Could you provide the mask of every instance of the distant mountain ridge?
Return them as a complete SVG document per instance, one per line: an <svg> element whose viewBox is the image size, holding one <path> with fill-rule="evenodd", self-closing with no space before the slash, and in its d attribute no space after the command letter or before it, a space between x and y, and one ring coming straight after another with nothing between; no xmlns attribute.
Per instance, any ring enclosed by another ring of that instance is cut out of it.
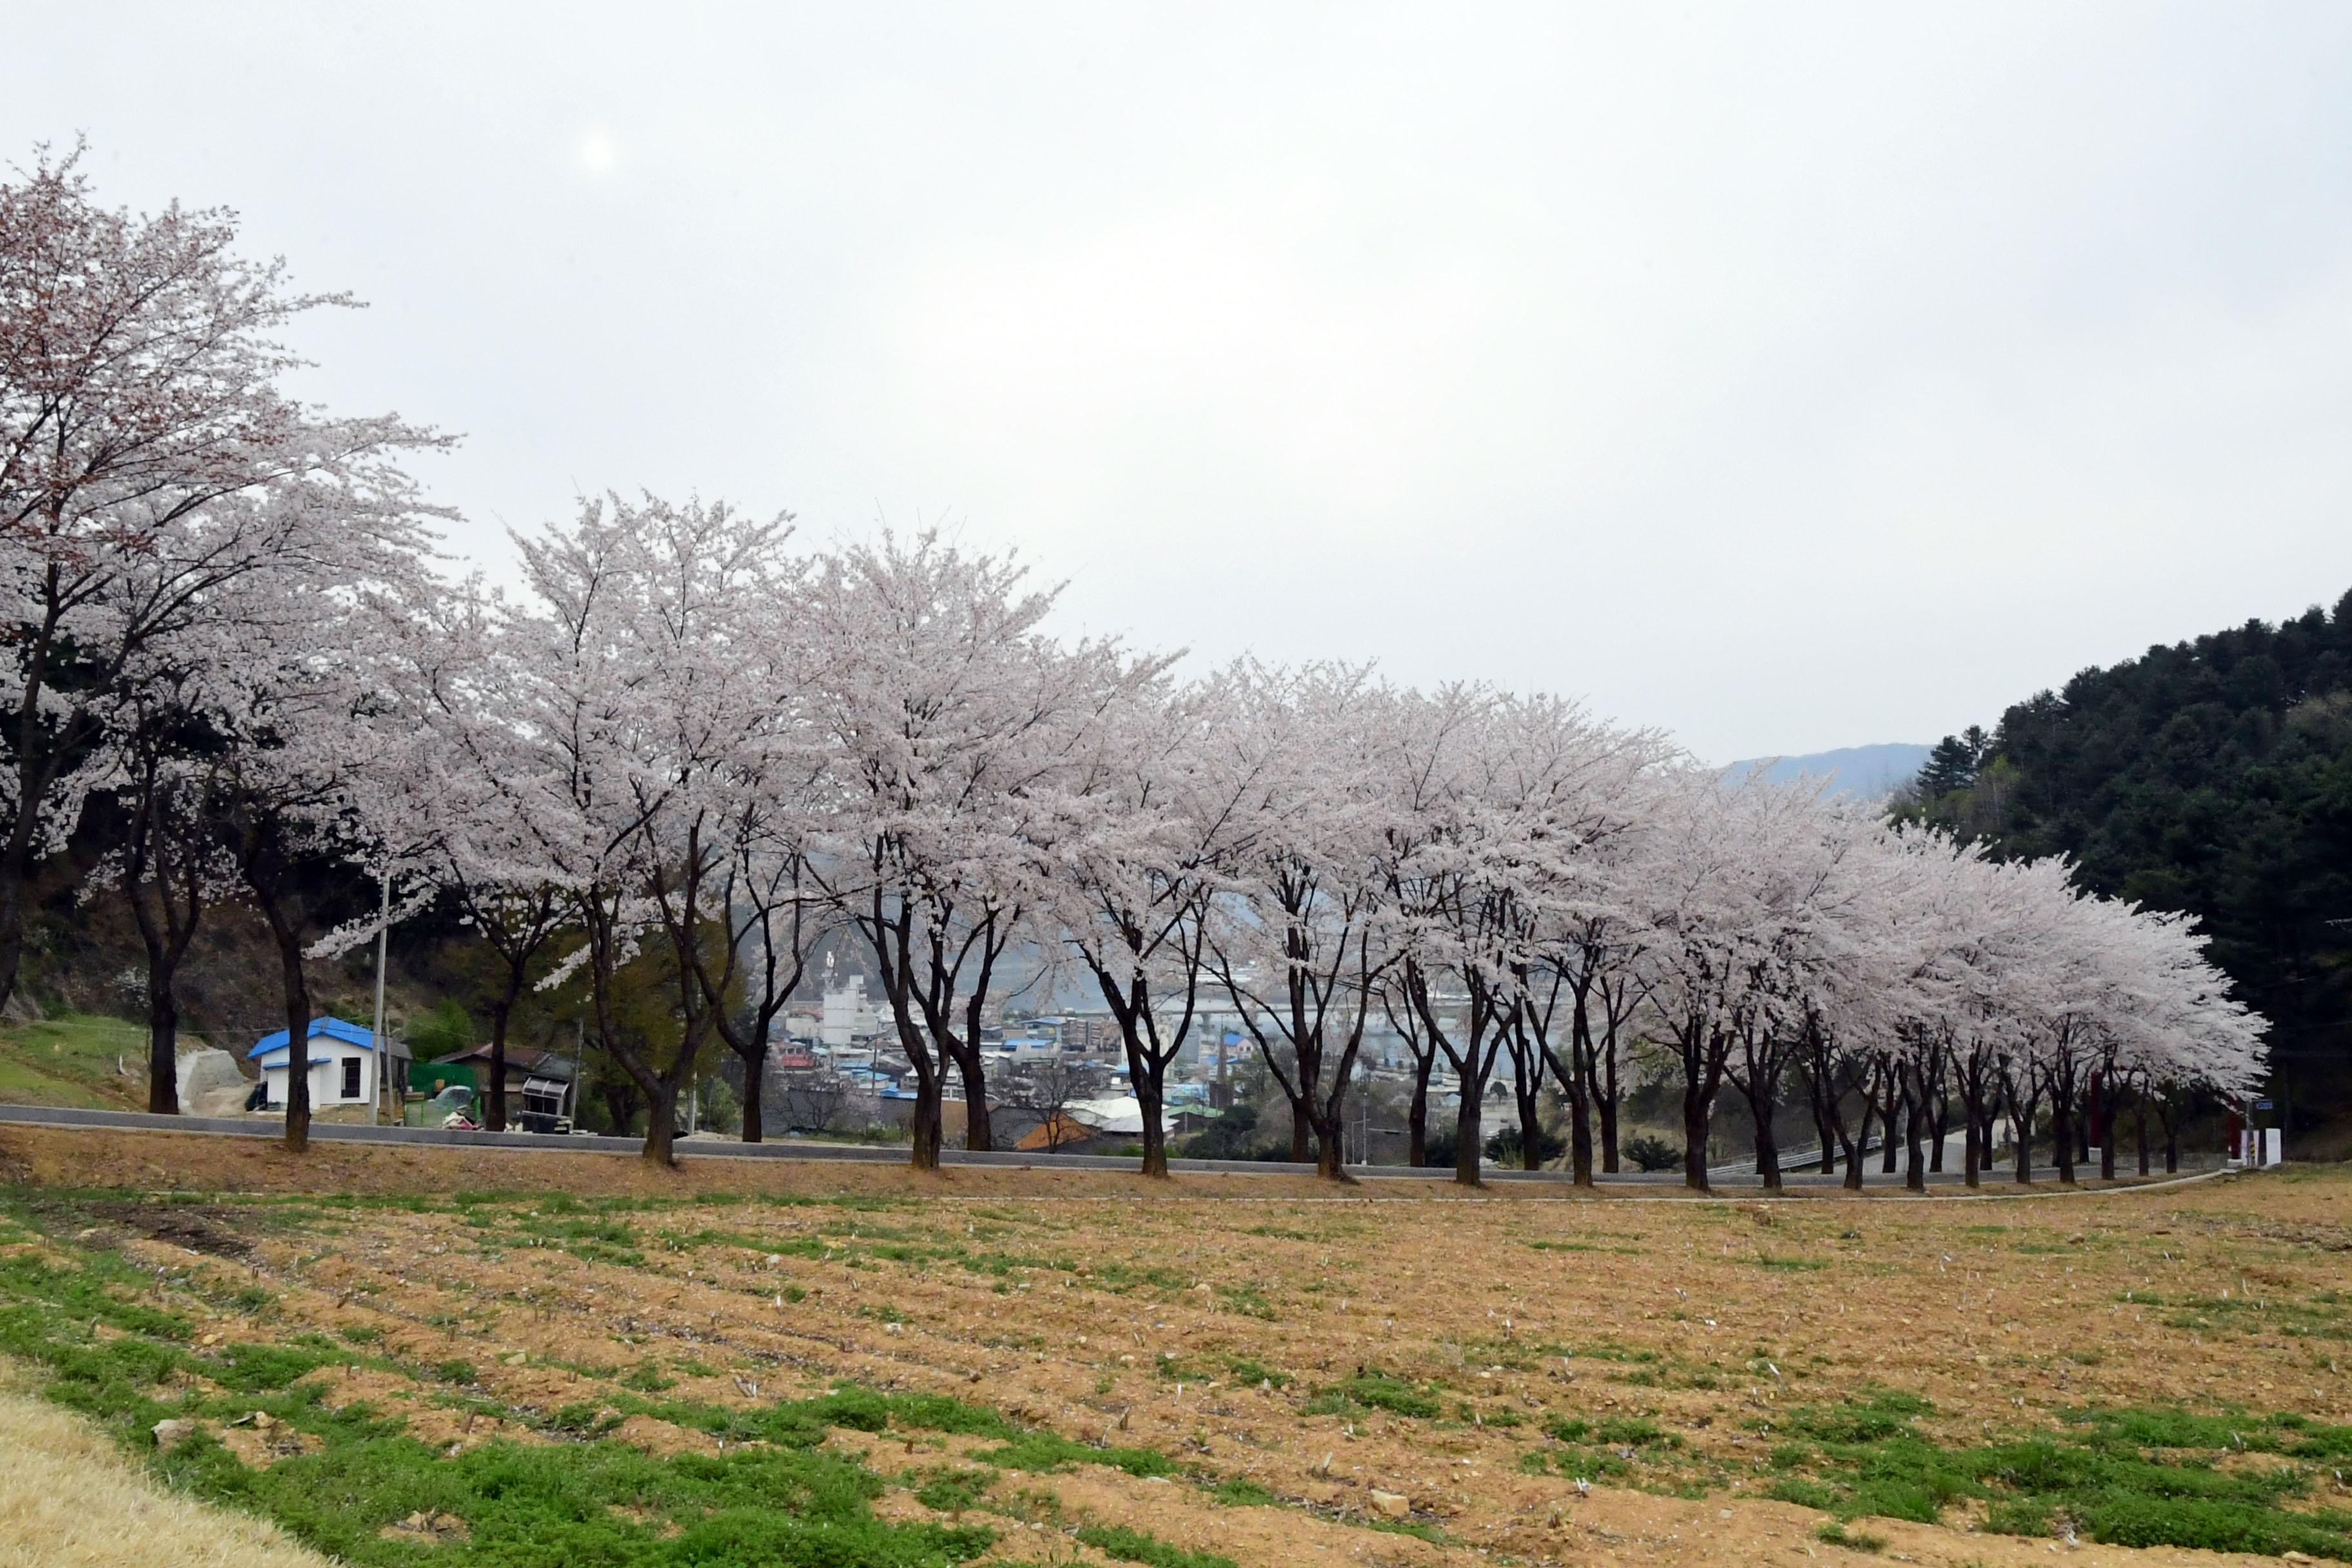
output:
<svg viewBox="0 0 2352 1568"><path fill-rule="evenodd" d="M1806 775L1831 779L1830 795L1863 800L1882 799L1916 776L1934 748L1927 744L1885 742L1832 750L1816 753L1738 761L1722 770L1727 780L1743 780L1760 772L1768 782L1783 783Z"/></svg>

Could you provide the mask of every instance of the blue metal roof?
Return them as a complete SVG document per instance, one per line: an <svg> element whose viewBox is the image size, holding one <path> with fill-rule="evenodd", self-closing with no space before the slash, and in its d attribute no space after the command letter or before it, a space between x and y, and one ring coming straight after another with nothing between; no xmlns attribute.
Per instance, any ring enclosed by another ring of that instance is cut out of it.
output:
<svg viewBox="0 0 2352 1568"><path fill-rule="evenodd" d="M331 1016L321 1016L313 1019L308 1031L307 1038L315 1038L323 1036L367 1049L375 1049L373 1035L371 1030ZM248 1054L248 1060L286 1048L289 1042L289 1031L282 1029L262 1038Z"/></svg>

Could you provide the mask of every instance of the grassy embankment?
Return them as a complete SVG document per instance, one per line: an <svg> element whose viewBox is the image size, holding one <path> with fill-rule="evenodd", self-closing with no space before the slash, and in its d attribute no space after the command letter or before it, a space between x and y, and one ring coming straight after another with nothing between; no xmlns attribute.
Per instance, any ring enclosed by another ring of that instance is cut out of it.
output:
<svg viewBox="0 0 2352 1568"><path fill-rule="evenodd" d="M31 1023L0 1023L0 1102L65 1107L145 1110L147 1031L142 1024L112 1016L69 1014Z"/></svg>

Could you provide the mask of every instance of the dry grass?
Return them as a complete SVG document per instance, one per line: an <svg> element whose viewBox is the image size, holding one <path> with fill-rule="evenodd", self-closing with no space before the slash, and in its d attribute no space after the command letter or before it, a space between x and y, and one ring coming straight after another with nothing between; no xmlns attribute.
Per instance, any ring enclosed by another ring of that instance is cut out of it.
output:
<svg viewBox="0 0 2352 1568"><path fill-rule="evenodd" d="M178 1497L162 1487L90 1422L20 1391L14 1371L0 1371L0 1431L7 1435L0 1471L0 1568L320 1568L327 1561L291 1542L274 1526Z"/></svg>

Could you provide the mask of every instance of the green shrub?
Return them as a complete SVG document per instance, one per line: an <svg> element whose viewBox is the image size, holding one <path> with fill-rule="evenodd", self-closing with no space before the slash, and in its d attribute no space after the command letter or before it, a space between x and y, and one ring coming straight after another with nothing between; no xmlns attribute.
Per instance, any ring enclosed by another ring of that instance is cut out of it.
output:
<svg viewBox="0 0 2352 1568"><path fill-rule="evenodd" d="M1683 1163L1684 1152L1655 1135L1643 1134L1633 1138L1623 1145L1622 1152L1642 1172L1648 1173L1670 1169Z"/></svg>

